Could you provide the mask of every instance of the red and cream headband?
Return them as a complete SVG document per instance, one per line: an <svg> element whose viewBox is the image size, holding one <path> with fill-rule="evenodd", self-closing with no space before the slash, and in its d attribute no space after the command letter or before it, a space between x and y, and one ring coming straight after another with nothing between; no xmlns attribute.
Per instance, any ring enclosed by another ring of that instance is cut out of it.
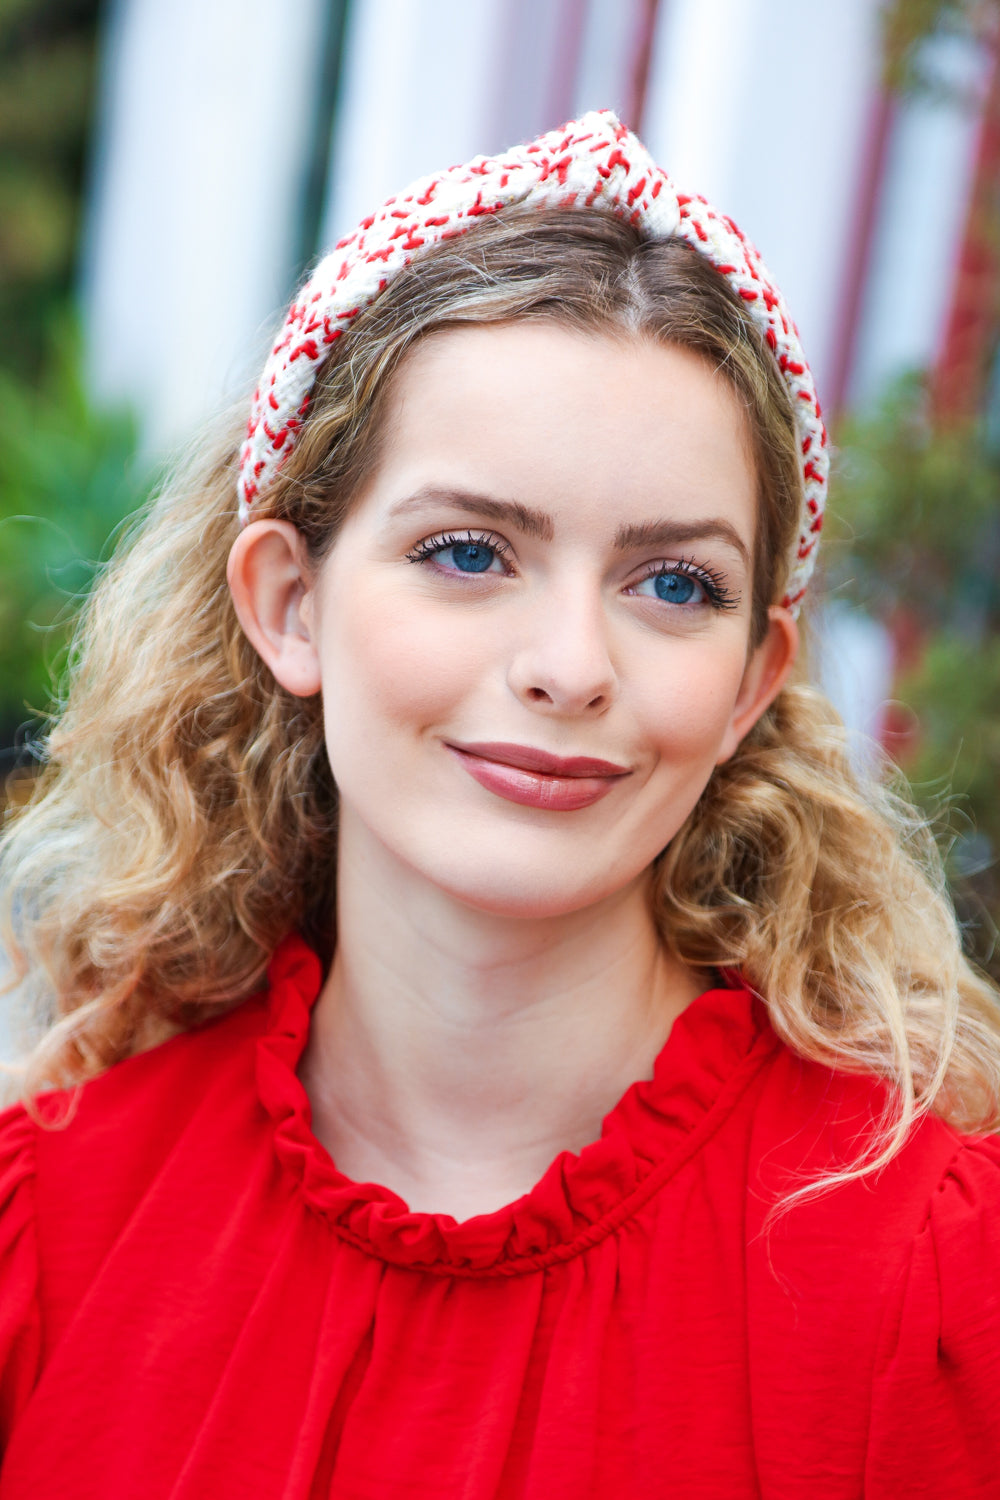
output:
<svg viewBox="0 0 1000 1500"><path fill-rule="evenodd" d="M423 247L461 234L479 218L516 204L556 207L586 206L622 216L653 240L678 236L707 258L738 293L771 347L791 396L800 443L804 498L799 534L784 602L796 613L814 564L822 522L829 466L826 434L812 377L786 306L758 254L733 223L700 197L680 193L638 140L612 112L595 112L494 158L484 156L415 182L364 220L319 263L293 302L253 398L239 476L239 516L243 525L297 440L319 365L356 316Z"/></svg>

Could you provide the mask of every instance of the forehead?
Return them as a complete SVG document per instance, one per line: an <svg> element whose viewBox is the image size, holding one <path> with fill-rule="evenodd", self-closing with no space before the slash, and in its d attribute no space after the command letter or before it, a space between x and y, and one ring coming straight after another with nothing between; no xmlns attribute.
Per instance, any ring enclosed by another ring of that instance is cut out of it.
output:
<svg viewBox="0 0 1000 1500"><path fill-rule="evenodd" d="M696 353L623 334L583 332L541 320L457 327L426 337L397 372L389 395L384 445L374 490L386 499L431 485L485 490L550 512L564 523L601 519L613 528L664 513L683 520L723 514L749 539L754 529L755 473L745 414L730 384Z"/></svg>

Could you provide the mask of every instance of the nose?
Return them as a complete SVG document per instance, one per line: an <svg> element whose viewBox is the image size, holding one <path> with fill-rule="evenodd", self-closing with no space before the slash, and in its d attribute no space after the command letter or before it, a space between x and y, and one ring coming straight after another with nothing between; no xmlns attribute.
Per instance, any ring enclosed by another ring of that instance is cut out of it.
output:
<svg viewBox="0 0 1000 1500"><path fill-rule="evenodd" d="M508 671L509 687L524 704L551 714L598 716L605 713L618 696L619 682L610 652L607 621L599 588L578 585L549 590L530 612L520 646L514 652Z"/></svg>

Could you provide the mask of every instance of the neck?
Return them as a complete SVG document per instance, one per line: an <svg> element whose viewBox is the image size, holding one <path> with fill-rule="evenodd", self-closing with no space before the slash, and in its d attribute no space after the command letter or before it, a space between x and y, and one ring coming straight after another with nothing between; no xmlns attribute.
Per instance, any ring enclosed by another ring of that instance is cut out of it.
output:
<svg viewBox="0 0 1000 1500"><path fill-rule="evenodd" d="M652 1076L653 1063L677 1014L705 986L664 951L651 917L645 880L579 912L533 920L478 911L430 886L375 844L345 850L342 838L338 902L338 949L316 1007L300 1074L313 1106L313 1129L347 1176L392 1188L416 1211L448 1212L458 1219L493 1210L529 1191L561 1149L577 1151L600 1134L601 1121L633 1081Z"/></svg>

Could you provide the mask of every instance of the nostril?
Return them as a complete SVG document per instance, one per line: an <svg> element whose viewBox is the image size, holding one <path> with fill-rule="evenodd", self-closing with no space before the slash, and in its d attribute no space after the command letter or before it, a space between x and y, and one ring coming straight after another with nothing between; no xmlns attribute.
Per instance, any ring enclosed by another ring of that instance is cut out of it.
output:
<svg viewBox="0 0 1000 1500"><path fill-rule="evenodd" d="M543 689L538 687L534 687L528 690L528 695L531 700L537 702L552 702L551 695Z"/></svg>

